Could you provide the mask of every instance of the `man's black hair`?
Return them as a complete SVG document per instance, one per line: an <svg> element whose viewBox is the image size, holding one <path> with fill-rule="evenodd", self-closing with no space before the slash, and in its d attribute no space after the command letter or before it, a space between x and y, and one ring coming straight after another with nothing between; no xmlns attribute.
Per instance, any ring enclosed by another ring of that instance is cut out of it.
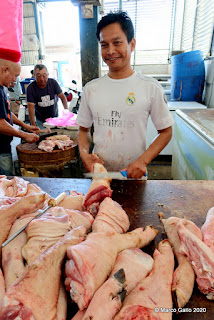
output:
<svg viewBox="0 0 214 320"><path fill-rule="evenodd" d="M111 12L101 18L97 25L97 30L96 35L98 40L100 41L100 33L103 28L113 23L118 23L120 24L122 29L126 35L128 42L129 43L130 43L134 36L134 29L133 24L130 18L127 14L127 13L122 11L118 11L116 12Z"/></svg>
<svg viewBox="0 0 214 320"><path fill-rule="evenodd" d="M43 70L45 68L47 71L47 67L43 64L36 64L34 68L34 74L36 70L36 69Z"/></svg>

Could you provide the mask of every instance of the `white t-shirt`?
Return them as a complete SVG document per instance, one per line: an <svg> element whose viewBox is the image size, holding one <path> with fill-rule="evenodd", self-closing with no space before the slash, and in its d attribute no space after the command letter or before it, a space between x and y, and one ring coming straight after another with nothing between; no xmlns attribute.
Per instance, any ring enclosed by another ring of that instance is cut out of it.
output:
<svg viewBox="0 0 214 320"><path fill-rule="evenodd" d="M109 171L118 171L124 168L137 159L146 149L146 133L149 114L157 130L162 130L172 125L174 121L169 112L166 100L161 85L153 78L134 72L130 77L123 79L112 79L107 75L91 81L85 85L81 101L80 109L77 118L76 123L80 126L88 128L94 123L94 132L93 137L94 147L94 151L104 162L105 167Z"/></svg>

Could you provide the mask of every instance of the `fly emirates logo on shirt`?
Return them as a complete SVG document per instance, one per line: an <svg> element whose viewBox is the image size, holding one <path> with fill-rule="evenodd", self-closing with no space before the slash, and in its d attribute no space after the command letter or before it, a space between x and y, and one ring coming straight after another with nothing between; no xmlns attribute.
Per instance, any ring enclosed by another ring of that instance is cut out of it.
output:
<svg viewBox="0 0 214 320"><path fill-rule="evenodd" d="M123 118L122 112L120 112L112 110L109 118L104 118L98 115L97 119L98 125L98 126L116 128L116 127L121 128L134 128L135 126L135 121L131 120L124 120Z"/></svg>
<svg viewBox="0 0 214 320"><path fill-rule="evenodd" d="M41 107L47 107L53 105L54 105L54 99L50 100L50 95L46 95L46 96L41 97L42 102L38 102L38 105Z"/></svg>

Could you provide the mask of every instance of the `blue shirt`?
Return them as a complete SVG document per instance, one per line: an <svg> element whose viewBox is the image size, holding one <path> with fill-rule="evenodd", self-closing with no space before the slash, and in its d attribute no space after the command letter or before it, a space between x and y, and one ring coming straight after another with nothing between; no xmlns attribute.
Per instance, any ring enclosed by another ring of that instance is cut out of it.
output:
<svg viewBox="0 0 214 320"><path fill-rule="evenodd" d="M58 117L58 106L57 104L58 100L58 96L62 91L57 81L53 79L49 78L48 80L45 88L39 88L36 81L34 81L28 85L27 90L27 102L34 103L35 105L35 114L37 119L43 122L48 118Z"/></svg>
<svg viewBox="0 0 214 320"><path fill-rule="evenodd" d="M3 86L0 85L0 119L5 119L9 124L13 125L13 122L10 107L10 103L7 95L3 87ZM9 136L2 133L0 133L0 154L3 153L9 153L11 152L11 148L10 144L13 138L12 136Z"/></svg>

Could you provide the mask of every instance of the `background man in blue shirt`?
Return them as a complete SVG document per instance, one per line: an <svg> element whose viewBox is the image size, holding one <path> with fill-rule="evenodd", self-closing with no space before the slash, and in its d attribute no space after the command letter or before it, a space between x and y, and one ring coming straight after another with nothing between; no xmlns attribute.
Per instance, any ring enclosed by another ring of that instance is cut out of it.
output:
<svg viewBox="0 0 214 320"><path fill-rule="evenodd" d="M58 97L60 98L65 109L68 109L67 100L58 83L55 79L48 78L49 75L46 66L42 64L37 64L34 69L34 75L36 80L30 83L27 88L27 99L29 115L30 121L32 125L36 125L40 128L44 128L43 124L47 118L52 118L58 116Z"/></svg>

